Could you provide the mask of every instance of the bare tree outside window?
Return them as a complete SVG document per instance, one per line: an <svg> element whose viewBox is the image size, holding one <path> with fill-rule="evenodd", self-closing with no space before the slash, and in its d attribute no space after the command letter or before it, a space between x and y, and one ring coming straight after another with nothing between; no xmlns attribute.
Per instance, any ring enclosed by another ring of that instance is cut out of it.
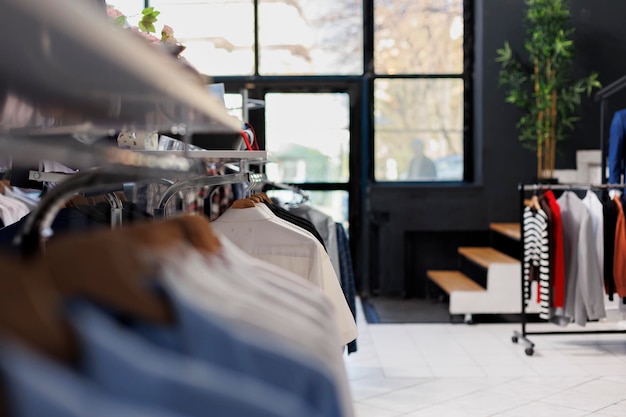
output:
<svg viewBox="0 0 626 417"><path fill-rule="evenodd" d="M375 0L375 69L377 74L461 74L463 70L463 0Z"/></svg>
<svg viewBox="0 0 626 417"><path fill-rule="evenodd" d="M360 75L363 70L363 50L362 1L356 0L259 0L259 72L264 75Z"/></svg>
<svg viewBox="0 0 626 417"><path fill-rule="evenodd" d="M398 77L375 79L375 178L380 181L410 181L463 180L463 107L464 87L462 75L463 69L463 0L376 0L375 5L375 67L377 75ZM420 141L420 152L435 163L436 175L415 176L411 171L421 156L417 154L414 145L415 141ZM403 75L428 76L421 78L402 78Z"/></svg>

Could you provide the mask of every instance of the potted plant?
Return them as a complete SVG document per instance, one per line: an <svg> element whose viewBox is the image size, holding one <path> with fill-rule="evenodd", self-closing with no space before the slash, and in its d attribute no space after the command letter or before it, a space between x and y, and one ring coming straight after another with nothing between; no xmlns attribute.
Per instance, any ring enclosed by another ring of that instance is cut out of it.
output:
<svg viewBox="0 0 626 417"><path fill-rule="evenodd" d="M575 115L581 101L582 94L590 95L593 89L601 86L596 71L583 79L573 80L572 76L574 53L574 44L572 38L574 31L570 18L570 12L567 0L525 0L527 8L524 21L526 32L524 48L528 56L524 60L510 48L509 42L505 42L504 47L497 50L497 61L501 66L499 77L500 86L506 86L506 101L520 108L524 112L516 126L519 130L519 140L527 147L537 152L537 180L543 180L554 177L555 162L557 146L574 128L574 123L580 118Z"/></svg>

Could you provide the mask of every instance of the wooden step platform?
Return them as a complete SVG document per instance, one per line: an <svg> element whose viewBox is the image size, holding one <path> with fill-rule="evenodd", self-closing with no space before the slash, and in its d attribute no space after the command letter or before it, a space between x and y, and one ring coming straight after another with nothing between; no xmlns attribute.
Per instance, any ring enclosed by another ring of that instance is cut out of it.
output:
<svg viewBox="0 0 626 417"><path fill-rule="evenodd" d="M458 247L458 253L475 263L485 268L489 268L490 265L495 263L512 264L519 264L518 260L509 256L490 247Z"/></svg>
<svg viewBox="0 0 626 417"><path fill-rule="evenodd" d="M450 294L454 291L485 291L487 290L465 275L458 271L446 270L439 271L433 270L429 270L427 273L427 277L441 288L445 293Z"/></svg>
<svg viewBox="0 0 626 417"><path fill-rule="evenodd" d="M491 223L489 228L493 231L497 232L506 236L512 239L519 241L521 240L521 229L519 223Z"/></svg>

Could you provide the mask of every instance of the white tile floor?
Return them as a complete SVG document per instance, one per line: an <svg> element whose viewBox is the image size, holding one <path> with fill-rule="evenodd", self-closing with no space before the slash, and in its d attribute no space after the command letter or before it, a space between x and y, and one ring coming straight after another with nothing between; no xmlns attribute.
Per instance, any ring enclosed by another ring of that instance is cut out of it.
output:
<svg viewBox="0 0 626 417"><path fill-rule="evenodd" d="M490 416L513 417L531 417L626 416L626 334L592 335L528 336L537 346L533 357L525 356L523 345L511 343L512 331L521 329L518 324L479 324L471 326L463 324L367 324L359 310L359 326L358 352L346 357L346 361L357 417L431 416L436 417L482 417ZM563 330L617 329L616 322L590 324L584 329L572 324ZM531 331L552 331L560 329L554 325L541 323L529 326Z"/></svg>

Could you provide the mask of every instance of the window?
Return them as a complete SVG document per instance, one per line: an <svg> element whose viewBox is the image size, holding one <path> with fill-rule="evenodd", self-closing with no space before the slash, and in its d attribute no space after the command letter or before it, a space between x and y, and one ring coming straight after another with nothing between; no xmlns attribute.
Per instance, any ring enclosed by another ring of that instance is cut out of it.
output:
<svg viewBox="0 0 626 417"><path fill-rule="evenodd" d="M349 151L350 135L349 112L349 95L344 93L270 93L265 96L266 139L266 148L269 152L274 163L268 164L267 173L270 180L285 183L344 183L349 181Z"/></svg>
<svg viewBox="0 0 626 417"><path fill-rule="evenodd" d="M349 193L345 191L336 190L338 191L306 191L309 197L308 203L332 218L335 222L342 223L345 227L349 227ZM280 201L287 204L298 204L302 202L302 198L290 191L280 190L270 190L266 193L272 198L276 198Z"/></svg>
<svg viewBox="0 0 626 417"><path fill-rule="evenodd" d="M141 15L141 11L144 7L144 0L108 0L105 2L109 5L113 6L121 12L127 17L129 24L136 25Z"/></svg>
<svg viewBox="0 0 626 417"><path fill-rule="evenodd" d="M374 57L376 76L374 83L374 115L375 136L374 177L378 181L462 181L464 172L464 110L463 39L463 0L375 0L374 7L375 34Z"/></svg>
<svg viewBox="0 0 626 417"><path fill-rule="evenodd" d="M350 136L350 98L348 93L267 93L265 97L266 147L270 154L270 163L266 165L266 172L270 180L275 182L296 184L305 190L310 183L321 185L324 190L306 191L314 207L322 211L347 227L349 219L349 191L339 189L347 186L350 177L349 168ZM269 193L284 202L299 201L299 197L288 191L274 191Z"/></svg>
<svg viewBox="0 0 626 417"><path fill-rule="evenodd" d="M461 74L463 70L463 0L375 0L375 30L374 37L375 69L377 74Z"/></svg>
<svg viewBox="0 0 626 417"><path fill-rule="evenodd" d="M183 2L176 0L150 0L149 4L160 11L159 22L173 27L177 38L186 46L184 57L202 73L212 76L243 76L256 74L269 75L310 75L349 74L360 75L363 70L363 48L362 3L358 0L258 0L258 55L255 59L255 12L253 0L187 0ZM135 0L123 10L136 15L143 7L143 1ZM114 0L113 4L124 3L120 0Z"/></svg>
<svg viewBox="0 0 626 417"><path fill-rule="evenodd" d="M270 180L298 185L309 192L314 203L322 206L340 222L346 221L348 204L352 209L351 218L358 220L366 214L357 212L365 192L357 181L369 181L370 175L378 182L463 181L468 155L464 154L466 143L470 67L464 53L467 36L464 25L472 0L147 0L148 4L160 11L159 24L167 24L174 28L176 37L188 48L181 55L192 65L226 87L226 104L231 113L242 117L242 91L247 90L251 97L264 101L265 119L260 123L273 162L266 167ZM139 16L145 0L109 0L127 14ZM362 97L368 91L373 91L373 97ZM373 139L369 135L371 125L374 130ZM415 152L425 157L416 159Z"/></svg>
<svg viewBox="0 0 626 417"><path fill-rule="evenodd" d="M361 74L363 70L363 49L362 4L361 0L301 0L297 1L281 0L259 0L259 73L265 75L314 75Z"/></svg>
<svg viewBox="0 0 626 417"><path fill-rule="evenodd" d="M178 39L188 47L182 55L199 71L215 78L229 77L229 82L236 78L255 77L255 85L263 84L263 76L291 77L296 76L364 76L363 57L372 52L374 76L374 153L373 157L374 177L376 181L462 181L464 177L464 143L466 90L464 69L464 0L374 0L367 6L373 8L373 51L365 51L363 18L364 2L358 0L153 0L148 3L160 11L159 22L172 26ZM349 145L350 127L333 130L333 138L311 129L322 128L318 125L303 127L312 120L324 120L310 112L296 110L284 117L282 125L267 123L268 146L280 147L281 167L277 169L283 181L342 182L348 178L346 156ZM286 111L298 108L306 96L268 95L267 100L276 100L272 107ZM143 6L144 0L111 0L112 4L121 7L132 22ZM288 155L308 151L307 161ZM329 170L312 171L314 166L324 166L329 163ZM274 91L281 89L280 85L267 81ZM316 81L322 90L326 81L321 77ZM292 84L285 93L299 90ZM247 81L240 81L237 89L243 88ZM327 109L322 104L317 111L323 112ZM336 116L324 113L330 120ZM301 120L302 113L311 116ZM289 151L286 144L290 141L292 145Z"/></svg>
<svg viewBox="0 0 626 417"><path fill-rule="evenodd" d="M249 75L254 73L254 6L252 0L186 0L182 2L175 0L150 0L150 6L154 6L160 12L159 21L174 28L176 38L187 47L182 56L200 72L211 76L224 75Z"/></svg>
<svg viewBox="0 0 626 417"><path fill-rule="evenodd" d="M463 79L393 79L379 79L375 81L375 155L376 179L380 181L408 181L463 180Z"/></svg>

